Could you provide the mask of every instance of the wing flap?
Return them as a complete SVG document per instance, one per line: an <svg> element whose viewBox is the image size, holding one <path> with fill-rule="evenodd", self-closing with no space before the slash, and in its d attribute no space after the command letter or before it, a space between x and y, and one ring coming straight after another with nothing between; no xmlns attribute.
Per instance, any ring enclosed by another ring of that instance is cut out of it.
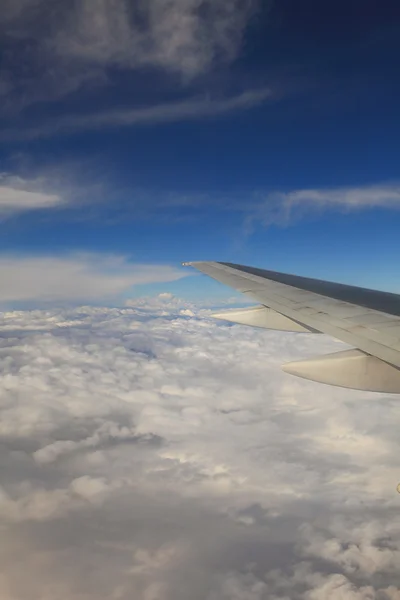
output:
<svg viewBox="0 0 400 600"><path fill-rule="evenodd" d="M321 383L347 388L385 393L400 393L400 369L382 361L359 350L349 350L300 361L288 363L282 366L283 370L290 374Z"/></svg>
<svg viewBox="0 0 400 600"><path fill-rule="evenodd" d="M211 317L239 324L269 329L284 331L303 333L320 333L296 322L273 310L268 307L261 306L247 308L230 310L213 314Z"/></svg>

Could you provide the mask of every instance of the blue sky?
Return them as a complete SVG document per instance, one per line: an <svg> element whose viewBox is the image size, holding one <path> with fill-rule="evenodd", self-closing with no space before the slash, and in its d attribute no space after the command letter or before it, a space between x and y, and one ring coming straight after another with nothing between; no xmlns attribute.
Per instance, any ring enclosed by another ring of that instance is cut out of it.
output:
<svg viewBox="0 0 400 600"><path fill-rule="evenodd" d="M400 8L397 2L290 0L273 1L241 0L149 0L145 5L134 0L70 1L5 0L0 9L0 31L4 59L0 83L0 172L0 274L9 292L0 299L6 305L54 300L93 302L168 291L191 299L232 293L216 284L181 270L180 263L187 260L223 260L399 292L400 211L399 143L400 135L398 59L400 48ZM146 278L143 265L152 265Z"/></svg>

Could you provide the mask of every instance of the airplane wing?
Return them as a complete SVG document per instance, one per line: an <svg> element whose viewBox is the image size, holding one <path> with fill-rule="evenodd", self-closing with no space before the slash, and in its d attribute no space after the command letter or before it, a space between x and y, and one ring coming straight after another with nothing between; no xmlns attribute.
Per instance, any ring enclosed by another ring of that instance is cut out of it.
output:
<svg viewBox="0 0 400 600"><path fill-rule="evenodd" d="M259 327L289 331L327 334L354 347L353 349L290 363L283 365L283 370L288 373L323 383L349 388L389 393L400 393L400 295L271 271L224 262L192 262L184 263L237 290L259 303L259 306L238 310L227 311L212 316L234 322Z"/></svg>

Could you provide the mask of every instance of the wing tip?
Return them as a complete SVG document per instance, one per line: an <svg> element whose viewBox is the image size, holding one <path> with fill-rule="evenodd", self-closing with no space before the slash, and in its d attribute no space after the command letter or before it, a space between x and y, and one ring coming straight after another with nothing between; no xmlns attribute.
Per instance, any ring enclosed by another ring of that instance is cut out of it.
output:
<svg viewBox="0 0 400 600"><path fill-rule="evenodd" d="M197 267L197 266L206 264L212 262L210 261L192 261L188 262L184 262L180 263L185 267L188 266Z"/></svg>

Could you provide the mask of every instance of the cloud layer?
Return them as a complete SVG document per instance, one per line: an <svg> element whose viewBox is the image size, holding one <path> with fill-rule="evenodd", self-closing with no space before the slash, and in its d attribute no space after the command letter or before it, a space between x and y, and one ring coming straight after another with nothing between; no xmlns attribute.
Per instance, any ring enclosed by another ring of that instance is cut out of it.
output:
<svg viewBox="0 0 400 600"><path fill-rule="evenodd" d="M91 254L75 254L62 257L48 257L4 256L0 257L0 279L2 283L0 294L0 302L49 301L86 301L99 302L106 298L114 298L136 285L160 282L174 281L187 275L184 270L164 265L130 264L124 257L93 253Z"/></svg>
<svg viewBox="0 0 400 600"><path fill-rule="evenodd" d="M398 401L393 397L339 390L294 379L280 371L279 363L305 355L332 351L343 346L329 339L261 331L209 321L204 310L197 317L193 307L163 295L144 311L141 300L125 309L82 308L69 311L3 312L0 358L0 434L2 475L0 501L1 530L0 593L5 600L73 599L198 600L323 600L340 597L344 600L399 600L400 521L398 515Z"/></svg>

